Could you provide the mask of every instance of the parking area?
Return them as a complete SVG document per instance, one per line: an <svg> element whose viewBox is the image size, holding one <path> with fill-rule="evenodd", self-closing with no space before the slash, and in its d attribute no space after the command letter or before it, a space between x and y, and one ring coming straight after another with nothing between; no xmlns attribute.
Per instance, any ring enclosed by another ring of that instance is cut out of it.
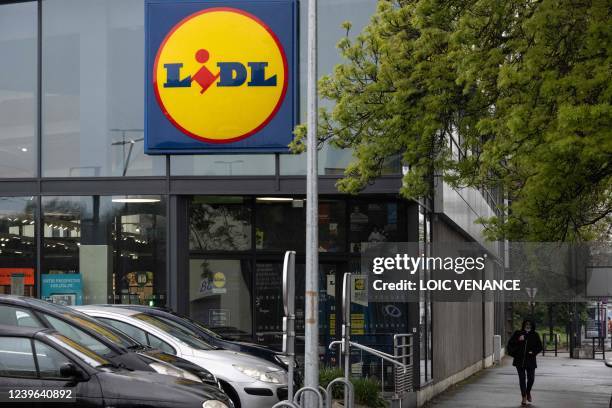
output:
<svg viewBox="0 0 612 408"><path fill-rule="evenodd" d="M564 357L546 357L538 357L538 368L536 372L536 379L532 394L534 400L531 406L535 408L586 408L607 407L612 393L612 369L605 366L602 360L575 360ZM451 388L426 405L431 408L460 408L489 407L501 408L520 407L520 392L515 368L511 364L511 359L505 358L502 365L484 370L465 381Z"/></svg>

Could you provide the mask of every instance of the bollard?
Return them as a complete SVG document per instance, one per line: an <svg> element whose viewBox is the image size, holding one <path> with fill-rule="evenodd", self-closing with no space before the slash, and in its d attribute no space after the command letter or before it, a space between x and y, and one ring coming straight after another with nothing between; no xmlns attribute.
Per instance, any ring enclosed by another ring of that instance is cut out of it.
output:
<svg viewBox="0 0 612 408"><path fill-rule="evenodd" d="M494 334L493 339L494 363L498 365L501 361L501 335L495 335Z"/></svg>

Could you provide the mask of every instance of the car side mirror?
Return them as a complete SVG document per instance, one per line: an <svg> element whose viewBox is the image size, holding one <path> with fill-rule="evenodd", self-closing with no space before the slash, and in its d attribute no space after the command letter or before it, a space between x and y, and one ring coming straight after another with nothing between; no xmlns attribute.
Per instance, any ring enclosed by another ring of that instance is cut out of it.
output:
<svg viewBox="0 0 612 408"><path fill-rule="evenodd" d="M72 363L65 363L60 366L60 377L65 378L73 380L77 380L82 378L82 374L80 370Z"/></svg>

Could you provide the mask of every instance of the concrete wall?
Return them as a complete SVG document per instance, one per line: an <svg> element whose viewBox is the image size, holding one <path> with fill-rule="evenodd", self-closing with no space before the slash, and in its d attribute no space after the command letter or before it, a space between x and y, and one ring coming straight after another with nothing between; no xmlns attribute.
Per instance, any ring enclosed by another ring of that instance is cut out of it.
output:
<svg viewBox="0 0 612 408"><path fill-rule="evenodd" d="M482 359L486 347L483 342L483 324L487 319L483 319L483 314L486 310L482 303L472 302L467 303L449 302L434 302L432 315L433 343L433 370L434 382L442 380L458 372ZM440 216L436 216L433 222L433 238L435 242L465 242L469 240L453 228Z"/></svg>
<svg viewBox="0 0 612 408"><path fill-rule="evenodd" d="M419 391L418 400L419 406L452 385L468 377L483 368L492 364L495 308L493 302L472 302L468 303L448 302L435 302L432 307L433 361L433 384ZM471 241L471 237L459 231L450 220L441 215L436 215L433 221L433 236L434 242L462 242ZM493 268L488 268L485 276L490 277L493 273Z"/></svg>

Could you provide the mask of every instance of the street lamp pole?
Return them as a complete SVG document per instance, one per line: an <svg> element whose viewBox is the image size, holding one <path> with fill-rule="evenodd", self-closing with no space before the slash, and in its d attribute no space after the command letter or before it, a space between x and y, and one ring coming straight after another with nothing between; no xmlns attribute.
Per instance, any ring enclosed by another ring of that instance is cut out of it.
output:
<svg viewBox="0 0 612 408"><path fill-rule="evenodd" d="M307 187L306 224L306 266L305 289L305 341L304 386L318 389L319 382L318 329L318 193L317 180L318 176L317 155L317 118L318 114L317 99L317 0L308 0L308 25L307 64L307 175L306 179ZM309 393L304 396L305 408L314 408L319 405L313 394Z"/></svg>

